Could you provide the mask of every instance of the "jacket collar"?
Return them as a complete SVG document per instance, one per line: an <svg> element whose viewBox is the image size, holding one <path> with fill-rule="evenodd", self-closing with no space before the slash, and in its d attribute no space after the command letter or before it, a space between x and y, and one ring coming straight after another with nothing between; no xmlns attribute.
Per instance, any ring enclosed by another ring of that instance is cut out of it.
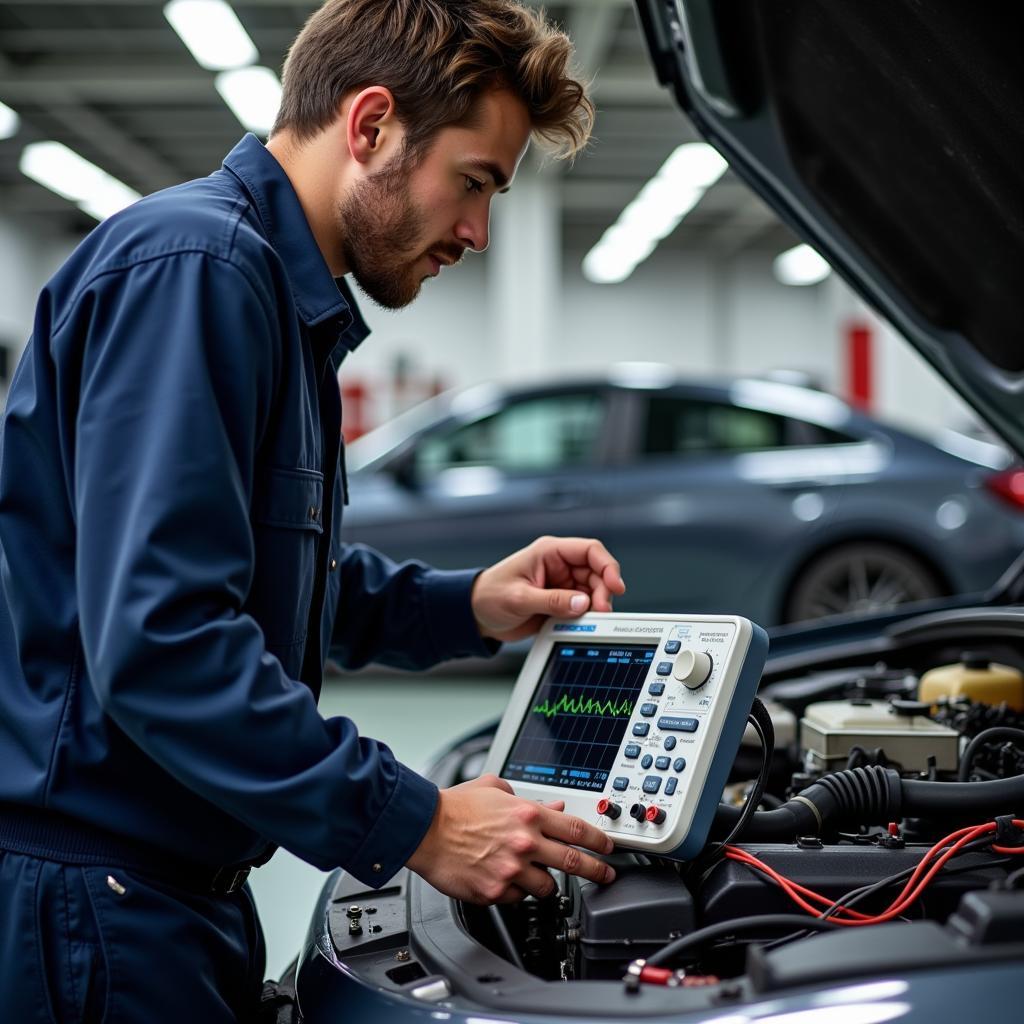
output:
<svg viewBox="0 0 1024 1024"><path fill-rule="evenodd" d="M339 340L351 351L370 333L346 280L333 278L313 235L292 184L280 164L255 135L247 134L224 159L223 166L238 178L251 198L269 240L285 266L298 313L308 328L334 321L342 334Z"/></svg>

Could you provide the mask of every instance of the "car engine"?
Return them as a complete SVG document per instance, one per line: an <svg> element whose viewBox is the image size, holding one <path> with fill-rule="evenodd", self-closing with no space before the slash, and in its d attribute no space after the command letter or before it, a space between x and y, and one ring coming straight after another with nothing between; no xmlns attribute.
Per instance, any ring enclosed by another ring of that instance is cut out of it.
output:
<svg viewBox="0 0 1024 1024"><path fill-rule="evenodd" d="M1024 809L1024 800L984 805L980 795L929 805L943 787L953 794L958 784L1008 779L1024 774L1024 640L1008 635L982 647L974 643L976 621L958 641L952 617L948 633L935 643L930 622L920 636L913 631L886 657L862 664L810 666L808 671L776 669L764 679L760 694L771 716L776 738L757 815L724 855L724 847L684 865L628 852L612 856L618 879L608 888L562 875L557 896L502 908L461 907L463 923L478 941L531 974L549 980L620 979L676 939L719 925L720 935L685 954L658 978L661 983L694 986L717 984L748 970L748 949L768 950L808 942L818 934L792 925L787 930L730 929L730 922L802 912L792 895L811 893L810 910L823 913L832 901L852 900L864 920L883 914L935 844L956 830L998 819L990 840L975 840L936 870L917 898L889 920L946 923L964 914L963 897L1021 886L1024 857L996 851L1020 844L1024 835L1009 822ZM844 805L833 820L790 836L758 823L794 803L814 785L839 786ZM726 809L743 804L758 773L762 749L749 728L725 792L717 840L734 820ZM896 786L928 785L924 807L897 814ZM1024 894L1014 905L1012 926L1024 937ZM478 770L479 756L471 752L461 767L466 778Z"/></svg>

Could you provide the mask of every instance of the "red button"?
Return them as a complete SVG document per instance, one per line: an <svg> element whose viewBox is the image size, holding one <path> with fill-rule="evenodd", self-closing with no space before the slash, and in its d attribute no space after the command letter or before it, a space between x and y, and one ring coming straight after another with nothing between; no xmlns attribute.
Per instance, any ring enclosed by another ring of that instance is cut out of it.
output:
<svg viewBox="0 0 1024 1024"><path fill-rule="evenodd" d="M667 816L664 810L660 808L651 806L647 809L646 816L646 821L656 824L662 824Z"/></svg>

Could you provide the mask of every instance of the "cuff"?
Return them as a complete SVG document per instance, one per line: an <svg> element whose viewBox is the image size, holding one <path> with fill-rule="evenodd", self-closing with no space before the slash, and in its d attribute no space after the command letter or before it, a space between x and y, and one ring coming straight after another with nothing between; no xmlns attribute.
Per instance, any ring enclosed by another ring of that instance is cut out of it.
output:
<svg viewBox="0 0 1024 1024"><path fill-rule="evenodd" d="M438 656L443 660L461 657L491 657L501 649L501 642L482 637L472 611L471 594L474 582L482 570L449 571L431 570L424 574L423 589L425 617Z"/></svg>
<svg viewBox="0 0 1024 1024"><path fill-rule="evenodd" d="M344 869L371 888L378 889L388 882L405 864L419 846L433 820L438 800L437 786L399 762L397 780L386 806L355 855Z"/></svg>

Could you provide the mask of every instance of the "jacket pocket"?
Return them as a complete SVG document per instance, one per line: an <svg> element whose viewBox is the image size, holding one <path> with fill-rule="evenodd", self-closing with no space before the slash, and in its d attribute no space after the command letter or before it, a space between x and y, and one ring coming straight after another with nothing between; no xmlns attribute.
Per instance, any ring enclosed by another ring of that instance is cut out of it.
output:
<svg viewBox="0 0 1024 1024"><path fill-rule="evenodd" d="M262 627L268 648L277 649L300 646L307 635L318 547L323 528L323 475L317 471L265 466L257 474L252 505L252 521L255 545L255 564L253 582L246 609ZM297 674L298 667L286 664L291 674ZM301 667L301 652L296 660Z"/></svg>

